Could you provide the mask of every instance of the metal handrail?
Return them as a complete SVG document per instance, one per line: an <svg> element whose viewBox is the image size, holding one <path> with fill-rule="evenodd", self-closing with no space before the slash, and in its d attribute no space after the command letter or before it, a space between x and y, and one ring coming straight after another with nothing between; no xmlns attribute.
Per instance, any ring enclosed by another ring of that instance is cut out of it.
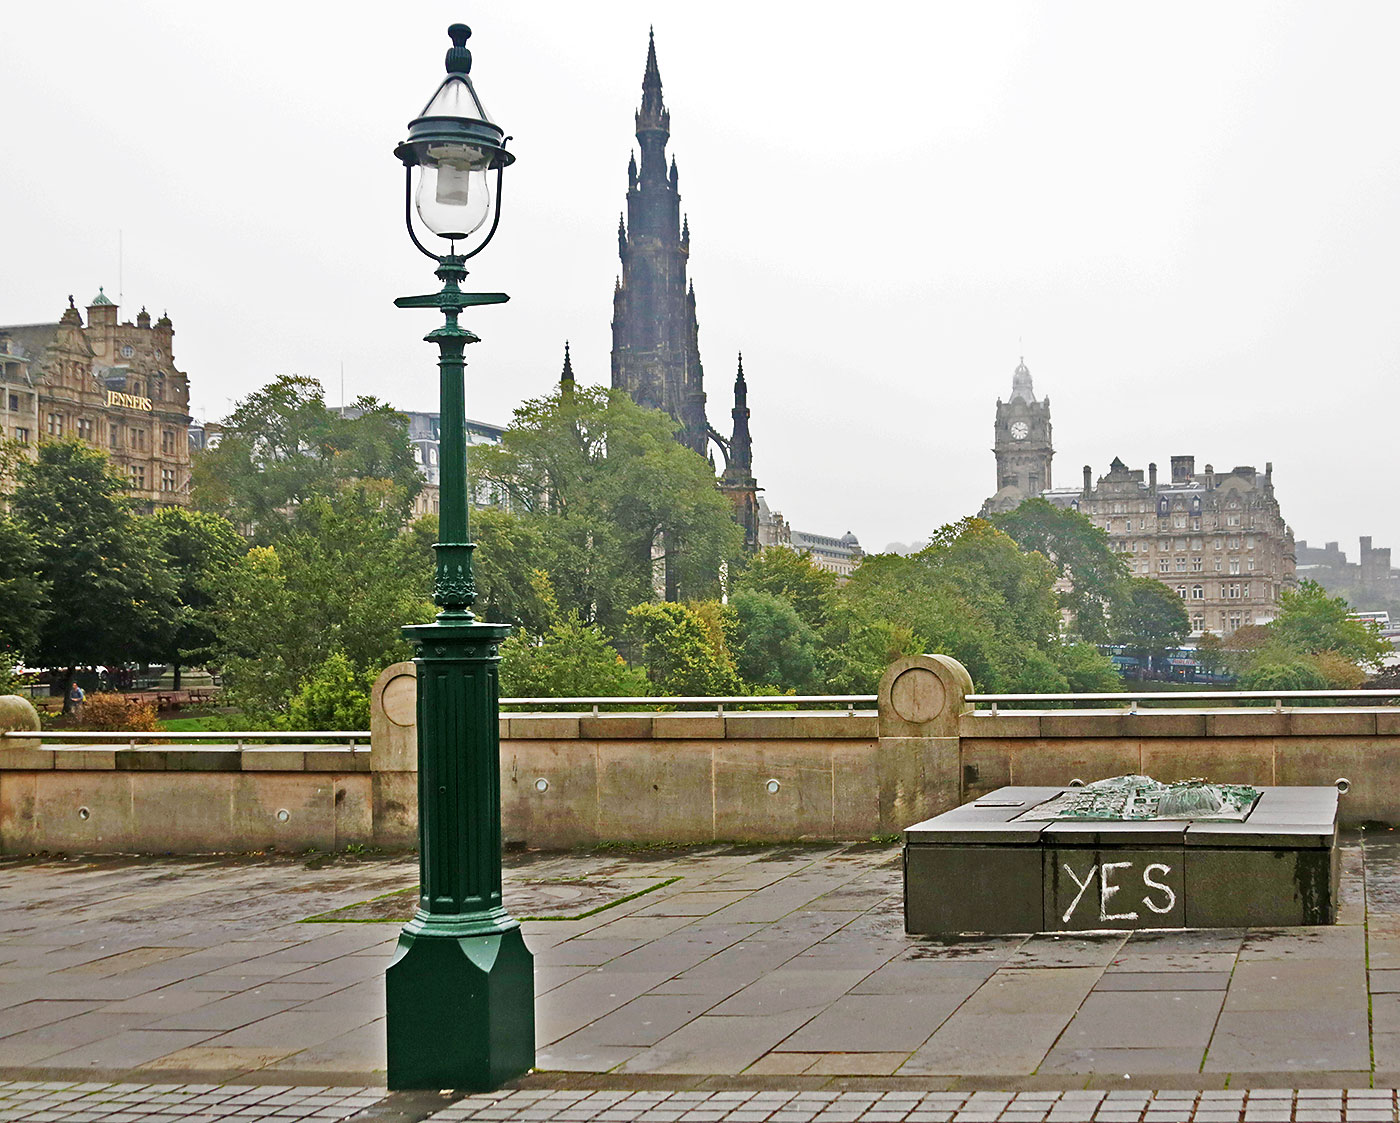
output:
<svg viewBox="0 0 1400 1123"><path fill-rule="evenodd" d="M618 704L635 705L658 704L662 705L695 704L711 707L719 705L768 704L808 704L821 703L850 705L860 703L876 703L879 695L806 695L708 696L683 696L667 697L647 696L625 697L586 697L500 698L500 705L585 705Z"/></svg>
<svg viewBox="0 0 1400 1123"><path fill-rule="evenodd" d="M691 705L704 707L703 711L723 715L727 706L814 704L834 704L846 707L847 714L853 716L858 703L878 703L878 695L759 695L755 696L595 697L547 698L501 698L500 706L590 706L593 715L598 715L602 705L661 706Z"/></svg>
<svg viewBox="0 0 1400 1123"><path fill-rule="evenodd" d="M313 751L354 754L371 752L368 743L370 731L266 731L188 732L173 731L155 732L93 731L16 731L0 731L0 740L43 740L45 749L56 751L85 751L83 743L98 743L104 745L126 745L129 751L160 751L173 745L179 752L214 753L224 751L263 753L309 749ZM313 740L339 742L332 746L303 746L294 744L289 748L286 743ZM214 746L190 745L187 741L222 741L228 744ZM247 741L278 741L276 746L244 746ZM167 743L162 745L137 744L154 741ZM60 742L79 742L79 744L65 744Z"/></svg>
<svg viewBox="0 0 1400 1123"><path fill-rule="evenodd" d="M1117 701L1202 699L1207 700L1299 698L1357 698L1400 697L1400 689L1388 690L1339 689L1335 690L1303 690L1173 691L1086 693L990 694L966 694L965 700L972 702L1041 701Z"/></svg>
<svg viewBox="0 0 1400 1123"><path fill-rule="evenodd" d="M125 741L146 740L251 740L271 741L319 739L354 742L370 739L370 731L191 731L137 732L115 731L50 731L5 731L0 736L17 738Z"/></svg>
<svg viewBox="0 0 1400 1123"><path fill-rule="evenodd" d="M1339 689L1332 690L1259 691L1255 690L1221 691L1159 691L1141 692L1033 694L967 694L965 701L990 703L990 710L977 711L997 718L1004 712L1021 713L1026 711L1000 711L999 704L1009 702L1116 702L1121 704L1115 708L1135 716L1144 702L1159 701L1163 702L1272 700L1274 713L1282 713L1285 699L1371 699L1382 705L1381 699L1400 698L1400 690L1375 690Z"/></svg>
<svg viewBox="0 0 1400 1123"><path fill-rule="evenodd" d="M350 743L343 747L321 749L333 752L368 752L368 748L355 745L370 740L370 731L168 731L134 732L64 731L0 731L0 742L7 738L43 740L46 747L58 751L79 751L82 746L62 742L98 742L106 745L126 743L133 751L144 748L161 749L172 743L182 745L182 751L192 752L245 751L250 753L279 751L278 747L243 746L246 741L275 741L280 743L319 740ZM824 704L845 706L848 714L853 715L857 704L876 704L878 695L864 695L655 696L535 698L501 698L500 706L591 706L594 715L606 705L697 705L706 707L704 711L723 715L725 706L789 704ZM206 747L183 744L192 741L219 741L231 744ZM144 746L137 742L163 742L167 744Z"/></svg>

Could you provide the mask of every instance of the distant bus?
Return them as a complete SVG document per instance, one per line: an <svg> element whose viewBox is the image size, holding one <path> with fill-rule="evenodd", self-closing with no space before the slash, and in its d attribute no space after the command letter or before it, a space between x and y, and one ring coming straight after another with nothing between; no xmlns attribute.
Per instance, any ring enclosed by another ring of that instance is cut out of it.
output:
<svg viewBox="0 0 1400 1123"><path fill-rule="evenodd" d="M1382 632L1388 631L1392 628L1389 611L1370 611L1368 612L1353 612L1348 614L1348 618L1367 623L1375 623Z"/></svg>

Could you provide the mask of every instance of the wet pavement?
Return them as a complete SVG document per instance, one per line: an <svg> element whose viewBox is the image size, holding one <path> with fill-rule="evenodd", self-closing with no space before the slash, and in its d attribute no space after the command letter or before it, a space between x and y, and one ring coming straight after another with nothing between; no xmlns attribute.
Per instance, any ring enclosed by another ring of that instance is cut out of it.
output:
<svg viewBox="0 0 1400 1123"><path fill-rule="evenodd" d="M511 856L507 897L517 915L547 917L523 924L536 960L539 1069L505 1101L460 1100L444 1118L587 1118L742 1122L781 1092L790 1097L764 1117L789 1123L792 1098L896 1092L909 1101L899 1118L1064 1118L1068 1102L1049 1093L1095 1089L1134 1094L1141 1118L1282 1117L1263 1091L1304 1089L1287 1110L1317 1113L1394 1110L1349 1103L1335 1090L1389 1088L1400 1082L1400 845L1390 831L1344 838L1341 923L1325 928L1150 932L936 939L902 933L899 849L869 844ZM185 1118L223 1118L219 1094L251 1086L297 1102L272 1105L278 1117L352 1118L383 1093L383 975L398 931L394 920L410 897L417 865L404 857L125 859L13 859L0 861L0 1081L0 1119L137 1118L90 1101L110 1085L203 1089L171 1095ZM525 1104L547 1090L580 1102L598 1092L647 1094L624 1109L543 1116ZM805 1118L887 1118L894 1109L844 1099ZM657 1094L748 1097L748 1107L645 1105ZM13 1106L40 1085L71 1108ZM239 1118L255 1118L259 1092L240 1091ZM919 1096L949 1092L937 1107ZM1256 1088L1256 1103L1232 1099Z"/></svg>

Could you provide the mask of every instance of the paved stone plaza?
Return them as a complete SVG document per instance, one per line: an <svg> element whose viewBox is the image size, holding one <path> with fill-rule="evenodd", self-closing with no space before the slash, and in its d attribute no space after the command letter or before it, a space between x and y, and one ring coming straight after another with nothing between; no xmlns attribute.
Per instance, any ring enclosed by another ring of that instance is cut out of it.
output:
<svg viewBox="0 0 1400 1123"><path fill-rule="evenodd" d="M899 849L886 846L711 847L679 851L511 856L507 897L517 914L577 918L525 922L537 963L539 1072L504 1097L460 1100L442 1118L709 1121L900 1119L1086 1118L1237 1119L1252 1088L1246 1119L1289 1118L1277 1088L1299 1088L1296 1118L1339 1118L1345 1103L1350 1118L1393 1118L1389 1088L1400 1082L1400 844L1388 832L1345 838L1342 921L1331 928L942 939L905 937L901 926ZM398 925L362 921L408 908L417 863L404 857L11 859L0 863L0 1081L0 1120L339 1118L422 1118L443 1106L429 1101L409 1115L384 1116L382 985ZM1067 1095L1088 1089L1111 1090L1111 1099ZM137 1106L103 1108L95 1095Z"/></svg>

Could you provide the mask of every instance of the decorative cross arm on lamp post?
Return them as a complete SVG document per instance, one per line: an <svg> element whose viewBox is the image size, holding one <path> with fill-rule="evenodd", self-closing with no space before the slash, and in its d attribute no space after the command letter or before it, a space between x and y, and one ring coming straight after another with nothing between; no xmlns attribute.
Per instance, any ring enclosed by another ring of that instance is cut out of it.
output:
<svg viewBox="0 0 1400 1123"><path fill-rule="evenodd" d="M440 519L433 598L440 610L433 623L405 627L404 634L416 645L420 895L418 912L402 931L395 957L386 972L388 1087L493 1089L534 1066L534 961L502 900L498 699L498 647L510 628L477 621L471 609L475 596L469 528L465 425L464 348L479 338L456 321L463 308L507 301L507 295L462 293L466 261L486 247L498 225L504 168L513 162L503 131L489 120L470 79L469 27L454 24L444 79L395 152L405 166L405 218L412 243L437 262L440 292L396 300L398 307L441 309L445 323L424 337L439 347L441 438ZM448 242L448 254L427 250L413 229L414 210L425 228Z"/></svg>

